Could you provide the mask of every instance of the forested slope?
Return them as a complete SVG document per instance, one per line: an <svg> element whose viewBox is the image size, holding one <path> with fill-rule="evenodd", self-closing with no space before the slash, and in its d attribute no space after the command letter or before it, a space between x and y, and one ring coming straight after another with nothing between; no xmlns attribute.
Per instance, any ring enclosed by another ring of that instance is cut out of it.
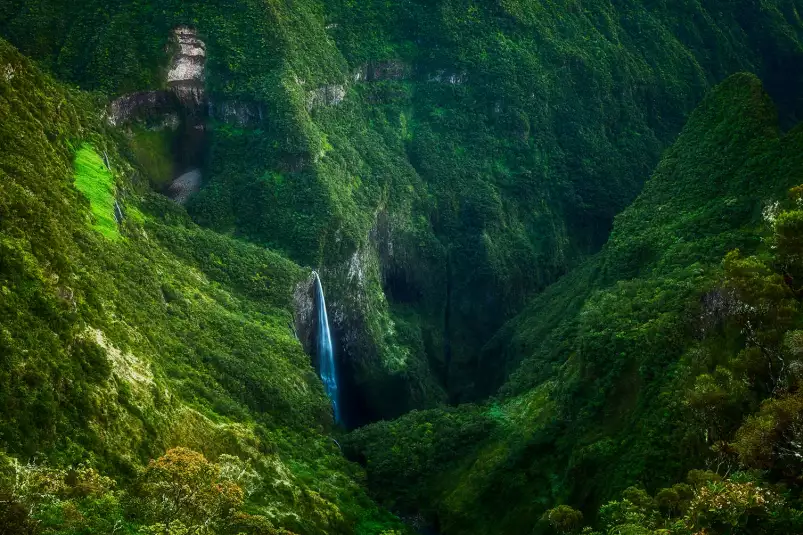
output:
<svg viewBox="0 0 803 535"><path fill-rule="evenodd" d="M63 79L112 96L163 87L170 29L183 23L195 26L207 49L206 89L214 109L250 110L253 120L244 125L213 115L204 163L204 188L187 207L195 222L281 251L298 263L319 268L332 303L352 425L441 403L477 399L492 392L499 384L485 384L478 363L481 348L525 302L605 242L614 216L630 203L691 110L713 84L742 69L758 74L781 107L784 126L800 115L801 57L799 7L795 1L720 2L494 1L317 2L313 0L221 2L83 2L11 0L0 10L0 32ZM139 153L153 153L160 141L139 135Z"/></svg>
<svg viewBox="0 0 803 535"><path fill-rule="evenodd" d="M577 532L583 524L616 533L791 533L803 531L799 504L801 319L801 216L803 53L799 0L700 1L244 0L238 2L7 0L0 7L0 72L0 523L16 533L285 534L329 533L392 534L418 527L446 534ZM313 364L310 270L320 272L337 347L346 429L338 429Z"/></svg>
<svg viewBox="0 0 803 535"><path fill-rule="evenodd" d="M309 274L282 255L196 227L182 208L152 192L129 161L128 144L101 119L105 101L62 86L40 72L6 42L0 40L0 295L0 442L0 528L7 533L135 533L151 525L149 533L206 533L280 533L279 527L298 533L376 533L397 524L387 513L379 513L358 484L360 471L343 459L336 444L324 433L332 426L330 405L308 359L292 332L292 289ZM125 219L119 225L110 210L116 202Z"/></svg>
<svg viewBox="0 0 803 535"><path fill-rule="evenodd" d="M574 511L559 508L542 519L545 510L558 503L574 505L595 521L596 508L631 486L622 500L604 506L600 520L606 528L639 533L670 527L682 534L708 529L716 533L790 533L798 530L797 475L800 297L800 178L803 167L801 128L780 134L776 111L756 77L738 73L719 86L700 105L635 202L616 218L611 237L601 252L546 291L500 331L482 356L489 371L504 359L512 372L492 402L458 409L414 412L395 421L370 425L349 435L349 449L368 466L370 487L392 507L428 510L444 533L510 533L564 526L569 532L581 525ZM720 475L694 473L687 486L673 487L692 469L720 471ZM762 472L770 482L792 486L775 488L759 479ZM739 472L725 483L710 480Z"/></svg>

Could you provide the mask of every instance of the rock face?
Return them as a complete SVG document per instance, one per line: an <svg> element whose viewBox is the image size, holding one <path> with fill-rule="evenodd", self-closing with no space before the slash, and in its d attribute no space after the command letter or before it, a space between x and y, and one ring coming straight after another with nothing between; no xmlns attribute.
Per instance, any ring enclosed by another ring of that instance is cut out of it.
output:
<svg viewBox="0 0 803 535"><path fill-rule="evenodd" d="M445 83L453 85L462 85L466 83L468 75L464 72L452 72L442 69L432 74L427 77L427 80L431 82L441 83Z"/></svg>
<svg viewBox="0 0 803 535"><path fill-rule="evenodd" d="M167 76L167 84L186 108L199 108L205 99L204 80L205 72L206 50L205 43L199 39L195 29L188 26L179 26L173 30L171 38L171 49L172 53Z"/></svg>
<svg viewBox="0 0 803 535"><path fill-rule="evenodd" d="M175 179L169 186L168 193L171 199L180 204L184 204L192 195L200 190L201 180L201 172L197 169L192 169Z"/></svg>
<svg viewBox="0 0 803 535"><path fill-rule="evenodd" d="M204 85L206 50L205 43L199 39L195 30L187 26L179 26L172 31L169 48L171 52L166 82L169 89L131 93L120 97L111 103L109 111L109 121L115 126L131 121L146 121L152 127L176 127L180 116L195 118L190 120L190 128L197 128L206 112L206 99ZM162 124L151 124L160 119Z"/></svg>
<svg viewBox="0 0 803 535"><path fill-rule="evenodd" d="M162 127L177 128L179 120L177 111L178 103L174 94L167 90L130 93L119 98L110 103L108 119L110 123L116 126L132 121L141 121L147 123L161 123Z"/></svg>
<svg viewBox="0 0 803 535"><path fill-rule="evenodd" d="M113 126L134 122L150 130L169 130L173 132L170 149L173 157L173 164L178 177L173 180L165 193L178 203L183 204L200 189L201 179L200 168L206 146L206 120L213 108L207 102L204 83L206 52L205 43L199 39L195 29L188 26L178 26L172 31L169 48L170 55L165 83L169 89L131 93L118 98L109 106L108 119ZM234 116L238 122L249 122L253 114L233 106L223 106L223 116Z"/></svg>
<svg viewBox="0 0 803 535"><path fill-rule="evenodd" d="M312 355L314 350L315 315L314 304L314 277L311 273L308 278L300 283L295 287L293 296L294 326L295 332L306 353Z"/></svg>
<svg viewBox="0 0 803 535"><path fill-rule="evenodd" d="M393 80L397 81L409 78L411 69L409 65L399 60L382 61L370 62L360 67L353 77L356 82L370 82L388 80Z"/></svg>
<svg viewBox="0 0 803 535"><path fill-rule="evenodd" d="M345 86L338 84L333 84L320 87L310 92L307 97L307 110L311 112L314 108L322 106L332 106L340 104L344 99L346 95L346 90Z"/></svg>
<svg viewBox="0 0 803 535"><path fill-rule="evenodd" d="M415 254L420 242L406 235L402 225L391 222L391 215L380 209L364 244L343 261L320 268L326 287L330 323L340 372L342 409L345 426L354 428L379 419L394 417L415 408L429 408L448 401L446 393L432 378L426 349L430 349L433 356L441 355L438 345L443 336L441 324L443 315L440 309L429 312L429 308L439 308L444 295L436 295L437 304L421 306L428 312L421 316L402 313L389 302L388 296L405 308L417 304L425 288L416 276L442 288L443 275L424 269L416 272L407 267L425 265ZM296 316L300 299L296 298Z"/></svg>
<svg viewBox="0 0 803 535"><path fill-rule="evenodd" d="M188 26L177 26L172 32L169 49L171 53L166 83L180 104L183 119L177 145L176 162L179 173L184 172L171 186L171 193L177 186L179 193L172 196L179 202L185 202L189 196L200 188L200 174L197 170L202 161L206 145L206 133L207 105L205 91L205 73L206 47L204 42L199 39L195 29Z"/></svg>
<svg viewBox="0 0 803 535"><path fill-rule="evenodd" d="M265 114L264 106L261 103L253 102L229 101L217 102L210 100L208 106L208 114L211 119L241 127L254 127L258 126L264 122Z"/></svg>

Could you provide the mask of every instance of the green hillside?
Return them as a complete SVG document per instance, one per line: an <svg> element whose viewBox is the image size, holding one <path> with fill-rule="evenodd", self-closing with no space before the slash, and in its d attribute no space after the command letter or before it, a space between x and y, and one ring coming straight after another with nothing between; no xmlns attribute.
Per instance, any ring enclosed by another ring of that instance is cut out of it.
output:
<svg viewBox="0 0 803 535"><path fill-rule="evenodd" d="M41 73L6 43L0 40L0 63L8 75L0 80L1 139L0 166L0 390L2 458L0 524L4 533L113 533L138 533L142 525L209 523L216 533L273 533L271 525L303 533L377 533L396 524L387 513L379 513L358 485L360 470L345 461L326 432L332 425L329 404L308 360L287 324L292 321L291 291L308 273L277 253L196 227L180 207L136 184L136 172L126 160L126 144L100 120L101 107L86 94L67 89ZM231 492L188 501L186 514L156 507L160 485L182 484L203 485L207 478L224 478ZM114 186L126 217L119 230L112 211ZM108 154L110 173L97 153ZM168 533L188 533L177 524ZM164 466L147 465L158 457Z"/></svg>
<svg viewBox="0 0 803 535"><path fill-rule="evenodd" d="M89 199L92 212L96 219L95 228L108 238L113 240L119 237L119 233L114 213L115 209L114 204L115 199L113 177L106 167L104 161L91 146L87 144L80 147L75 156L75 186Z"/></svg>
<svg viewBox="0 0 803 535"><path fill-rule="evenodd" d="M714 534L803 532L801 491L800 305L803 270L800 231L803 154L803 4L798 0L622 0L363 0L113 1L5 0L0 15L0 533L200 535L280 534L443 535L546 533ZM314 270L326 294L343 422L335 422L318 361L323 321Z"/></svg>
<svg viewBox="0 0 803 535"><path fill-rule="evenodd" d="M576 506L613 533L697 533L792 533L800 529L800 515L783 486L776 490L760 477L797 486L798 464L794 456L796 433L798 374L797 329L801 325L799 283L799 191L796 187L803 172L801 129L779 134L775 109L755 76L737 73L715 89L699 106L634 203L616 218L612 235L602 251L534 300L523 313L507 324L484 350L483 363L490 373L504 362L510 373L498 396L483 404L460 410L414 412L396 421L372 425L350 434L348 447L368 464L370 488L395 508L422 508L440 520L443 533L517 533L551 524L543 512L557 502ZM662 503L679 490L669 488L693 468L717 468L722 476L736 472L730 481L708 485L696 478L683 499ZM763 508L739 494L747 484L765 486L776 497ZM735 528L723 527L724 518L703 511L709 507L734 517ZM623 500L603 506L597 519L595 508L625 491ZM557 509L556 518L574 518Z"/></svg>
<svg viewBox="0 0 803 535"><path fill-rule="evenodd" d="M261 119L246 127L212 122L205 160L205 188L187 207L196 223L265 245L322 272L332 301L341 305L342 316L335 327L348 372L352 425L450 401L470 401L494 392L478 373L480 350L524 303L605 242L614 216L630 203L691 110L713 84L743 69L758 74L781 106L785 126L800 116L801 26L795 2L552 2L499 1L485 4L461 0L382 2L318 2L314 0L219 2L75 2L10 0L0 14L0 32L63 79L112 96L163 87L169 29L179 24L193 24L206 44L209 99L259 108Z"/></svg>

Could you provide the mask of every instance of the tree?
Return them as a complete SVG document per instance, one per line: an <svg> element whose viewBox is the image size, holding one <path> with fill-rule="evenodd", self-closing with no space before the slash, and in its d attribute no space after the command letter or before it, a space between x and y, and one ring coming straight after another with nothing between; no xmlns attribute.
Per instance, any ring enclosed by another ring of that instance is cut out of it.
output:
<svg viewBox="0 0 803 535"><path fill-rule="evenodd" d="M230 519L231 515L244 503L244 490L232 481L221 477L221 470L220 466L207 460L202 454L186 448L174 448L158 459L152 460L141 475L137 488L137 495L142 514L151 523L164 525L165 533L179 532L186 527L191 534L212 533Z"/></svg>
<svg viewBox="0 0 803 535"><path fill-rule="evenodd" d="M567 505L561 505L549 510L544 513L543 519L547 521L553 529L559 533L564 534L573 533L579 531L582 526L583 520L583 516L581 512Z"/></svg>

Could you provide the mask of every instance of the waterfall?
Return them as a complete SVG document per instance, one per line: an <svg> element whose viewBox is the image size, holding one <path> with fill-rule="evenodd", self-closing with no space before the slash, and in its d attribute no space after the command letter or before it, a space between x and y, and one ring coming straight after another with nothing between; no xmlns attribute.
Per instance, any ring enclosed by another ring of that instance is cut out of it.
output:
<svg viewBox="0 0 803 535"><path fill-rule="evenodd" d="M338 396L338 384L335 366L334 351L332 343L324 295L318 272L313 272L315 282L316 304L318 317L317 334L317 353L319 361L320 376L323 382L325 390L331 401L333 409L335 422L339 424L341 420Z"/></svg>

